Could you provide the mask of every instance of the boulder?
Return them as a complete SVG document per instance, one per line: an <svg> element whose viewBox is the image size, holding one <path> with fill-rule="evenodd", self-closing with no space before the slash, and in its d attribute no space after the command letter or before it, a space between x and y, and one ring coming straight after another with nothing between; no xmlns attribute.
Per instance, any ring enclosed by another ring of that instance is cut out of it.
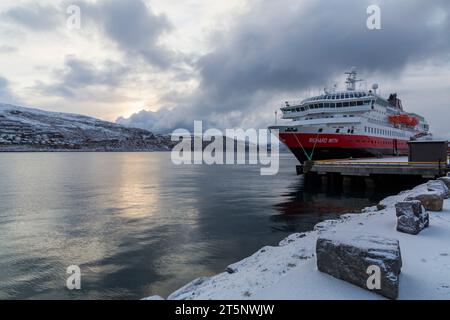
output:
<svg viewBox="0 0 450 320"><path fill-rule="evenodd" d="M397 231L408 234L415 235L419 234L424 228L419 219L413 216L406 215L404 216L398 217L397 222Z"/></svg>
<svg viewBox="0 0 450 320"><path fill-rule="evenodd" d="M444 199L437 194L435 193L423 193L425 194L421 194L410 197L407 198L406 201L419 200L424 207L427 211L442 211L443 207Z"/></svg>
<svg viewBox="0 0 450 320"><path fill-rule="evenodd" d="M444 182L448 189L450 189L450 177L442 177L437 180Z"/></svg>
<svg viewBox="0 0 450 320"><path fill-rule="evenodd" d="M429 227L429 215L423 208L420 201L414 200L410 201L399 202L395 205L397 218L397 231L409 234L416 235L420 233L425 228Z"/></svg>
<svg viewBox="0 0 450 320"><path fill-rule="evenodd" d="M375 292L391 299L395 299L398 297L399 277L401 271L402 263L399 240L367 235L326 235L318 238L316 247L317 263L318 270L334 277L348 282L367 290ZM371 274L370 270L374 267L378 267L380 271L380 284L379 288L369 288L368 282L370 281Z"/></svg>
<svg viewBox="0 0 450 320"><path fill-rule="evenodd" d="M407 201L399 202L395 204L396 213L397 217L399 217L405 215L411 215L418 216L423 212L421 202L418 200L413 200L411 201Z"/></svg>
<svg viewBox="0 0 450 320"><path fill-rule="evenodd" d="M450 194L450 191L445 182L441 180L432 180L427 183L427 187L428 191L435 193L442 197L444 199L445 199L449 198Z"/></svg>

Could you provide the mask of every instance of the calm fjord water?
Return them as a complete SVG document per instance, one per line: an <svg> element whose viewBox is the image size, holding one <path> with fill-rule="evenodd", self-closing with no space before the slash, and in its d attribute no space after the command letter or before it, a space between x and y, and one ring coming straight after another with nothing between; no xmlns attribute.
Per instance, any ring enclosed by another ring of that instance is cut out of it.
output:
<svg viewBox="0 0 450 320"><path fill-rule="evenodd" d="M290 154L282 155L280 173L275 176L260 176L258 166L173 166L168 153L0 153L0 299L136 299L156 294L165 296L198 276L209 276L222 271L226 266L248 256L263 246L276 244L291 233L311 230L316 223L326 219L337 218L339 214L358 210L374 203L384 196L373 192L369 194L359 191L333 192L321 190L304 190L302 178L295 175L296 160ZM80 265L82 272L82 288L79 292L66 290L66 268L71 265Z"/></svg>

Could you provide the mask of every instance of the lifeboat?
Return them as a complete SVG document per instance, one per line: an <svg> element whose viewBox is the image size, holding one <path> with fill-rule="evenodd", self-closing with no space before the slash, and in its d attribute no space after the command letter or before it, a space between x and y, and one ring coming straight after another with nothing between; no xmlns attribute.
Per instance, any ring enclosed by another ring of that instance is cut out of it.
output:
<svg viewBox="0 0 450 320"><path fill-rule="evenodd" d="M419 120L415 117L405 114L399 114L401 115L397 115L391 116L389 117L389 121L391 124L398 125L404 125L408 126L413 127L417 126L419 124Z"/></svg>

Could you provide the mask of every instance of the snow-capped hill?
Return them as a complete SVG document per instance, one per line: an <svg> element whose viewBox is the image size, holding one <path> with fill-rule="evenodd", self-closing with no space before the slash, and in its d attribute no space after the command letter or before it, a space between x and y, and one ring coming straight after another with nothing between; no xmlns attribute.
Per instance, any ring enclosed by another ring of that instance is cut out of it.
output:
<svg viewBox="0 0 450 320"><path fill-rule="evenodd" d="M169 150L172 145L170 138L157 135L142 129L130 128L117 124L82 115L47 111L4 104L0 104L0 151L47 151L60 150L99 151L152 151Z"/></svg>

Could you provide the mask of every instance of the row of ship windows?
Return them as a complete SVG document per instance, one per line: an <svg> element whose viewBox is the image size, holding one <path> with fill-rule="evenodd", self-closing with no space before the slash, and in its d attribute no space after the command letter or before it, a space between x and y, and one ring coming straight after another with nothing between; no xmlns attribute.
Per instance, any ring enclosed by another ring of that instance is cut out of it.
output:
<svg viewBox="0 0 450 320"><path fill-rule="evenodd" d="M331 94L318 96L304 101L313 101L324 100L328 100L333 99L331 100L339 99L343 99L358 98L365 97L368 95L367 94L362 92L358 92L356 93L351 93Z"/></svg>
<svg viewBox="0 0 450 320"><path fill-rule="evenodd" d="M388 115L387 112L385 112L379 109L374 109L373 112L379 113L383 115Z"/></svg>
<svg viewBox="0 0 450 320"><path fill-rule="evenodd" d="M302 112L313 109L330 108L336 108L351 107L362 106L371 105L372 101L373 100L360 100L358 101L345 102L335 103L324 103L312 104L302 107L286 109L283 110L283 113L287 113Z"/></svg>
<svg viewBox="0 0 450 320"><path fill-rule="evenodd" d="M384 135L395 137L406 137L405 133L401 132L397 132L389 130L385 130L376 128L369 127L365 127L365 132L368 133ZM348 134L354 134L354 129L348 129L346 130ZM341 132L341 129L336 129L335 133L344 133L345 129L344 128ZM318 129L318 133L323 133L323 128L319 128L321 129ZM292 132L294 130L290 130L288 131Z"/></svg>
<svg viewBox="0 0 450 320"><path fill-rule="evenodd" d="M395 137L406 137L406 134L403 132L398 132L389 130L379 129L380 128L365 127L365 132L368 133L385 135Z"/></svg>
<svg viewBox="0 0 450 320"><path fill-rule="evenodd" d="M350 134L354 134L354 129L346 129L348 130L342 129L336 129L335 133L344 133L346 131ZM298 132L298 129L296 128L286 128L285 132ZM318 129L318 133L323 133L323 128L319 128L321 129Z"/></svg>
<svg viewBox="0 0 450 320"><path fill-rule="evenodd" d="M332 114L331 116L315 117L308 117L304 118L304 120L308 120L323 119L334 118L334 117ZM344 118L349 118L347 117L353 118L356 116L354 115L343 115ZM297 119L294 119L298 121L302 119L300 118L296 118Z"/></svg>

